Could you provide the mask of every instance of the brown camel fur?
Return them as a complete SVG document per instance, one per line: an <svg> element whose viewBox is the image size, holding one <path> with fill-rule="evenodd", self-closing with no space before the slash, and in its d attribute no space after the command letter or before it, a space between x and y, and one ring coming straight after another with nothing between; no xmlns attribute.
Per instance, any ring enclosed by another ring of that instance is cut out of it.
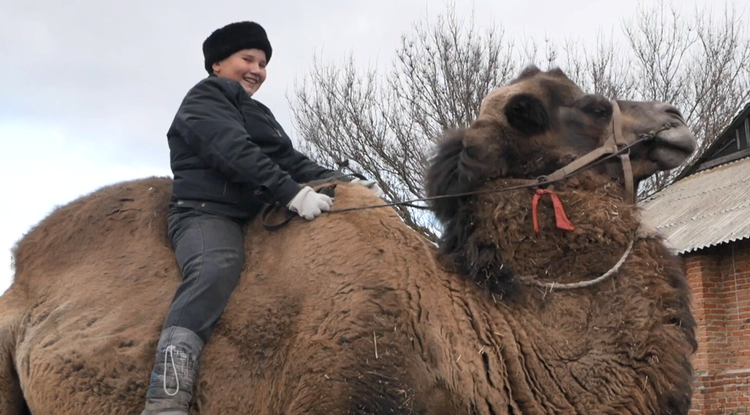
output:
<svg viewBox="0 0 750 415"><path fill-rule="evenodd" d="M612 268L638 229L637 208L624 200L615 161L555 187L576 230L557 230L549 199L539 205L540 234L534 233L530 211L533 189L436 201L433 208L445 227L439 250L404 225L392 209L376 209L326 215L311 222L296 220L277 232L266 232L257 221L247 226L246 263L241 280L204 353L192 414L687 414L691 398L691 355L696 347L688 290L681 268L656 236L641 235L619 273L593 287L571 290L549 290L527 285L515 277L530 274L541 281L574 282L592 279ZM58 209L22 238L15 251L15 283L0 300L0 415L138 414L142 407L159 330L180 277L165 231L171 180L151 178L108 186ZM559 71L541 72L533 68L486 98L480 118L470 128L449 133L439 148L427 177L427 190L432 195L462 190L499 188L549 172L601 144L612 109L606 100L584 94ZM638 180L687 157L690 137L674 112L652 103L622 103L624 126L628 138L672 119L676 128L664 138L631 150ZM360 185L338 184L335 209L376 204L381 201Z"/></svg>

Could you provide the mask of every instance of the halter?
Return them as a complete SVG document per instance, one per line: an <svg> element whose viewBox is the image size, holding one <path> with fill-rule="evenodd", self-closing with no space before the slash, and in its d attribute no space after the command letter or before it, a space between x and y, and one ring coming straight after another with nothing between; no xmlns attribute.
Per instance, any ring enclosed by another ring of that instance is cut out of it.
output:
<svg viewBox="0 0 750 415"><path fill-rule="evenodd" d="M625 190L628 201L635 203L636 197L634 186L634 179L629 156L629 147L623 137L621 112L618 103L614 100L610 100L613 109L610 134L602 146L580 157L563 167L546 176L539 177L538 182L540 183L561 181L573 175L581 170L589 167L605 156L617 154L621 161L624 174L625 186ZM620 151L626 148L627 146L627 151Z"/></svg>

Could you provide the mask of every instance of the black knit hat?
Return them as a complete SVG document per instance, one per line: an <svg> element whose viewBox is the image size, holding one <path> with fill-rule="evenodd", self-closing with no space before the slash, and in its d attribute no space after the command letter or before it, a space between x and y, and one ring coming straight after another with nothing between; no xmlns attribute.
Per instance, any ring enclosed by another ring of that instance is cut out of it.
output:
<svg viewBox="0 0 750 415"><path fill-rule="evenodd" d="M265 30L258 23L247 21L243 21L229 24L221 28L214 31L203 43L203 51L205 62L205 68L209 74L213 73L212 65L222 60L243 49L259 49L265 52L267 62L271 60L272 49Z"/></svg>

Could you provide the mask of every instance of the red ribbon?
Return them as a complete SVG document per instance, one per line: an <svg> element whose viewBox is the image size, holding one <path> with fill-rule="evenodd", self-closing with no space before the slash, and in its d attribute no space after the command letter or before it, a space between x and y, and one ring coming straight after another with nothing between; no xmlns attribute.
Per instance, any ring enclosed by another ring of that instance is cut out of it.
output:
<svg viewBox="0 0 750 415"><path fill-rule="evenodd" d="M537 189L532 202L532 212L535 232L539 233L538 217L537 210L539 201L543 195L548 194L550 195L552 200L556 219L556 224L558 228L571 231L575 229L572 223L568 219L565 213L562 203L557 195L553 191L545 189Z"/></svg>

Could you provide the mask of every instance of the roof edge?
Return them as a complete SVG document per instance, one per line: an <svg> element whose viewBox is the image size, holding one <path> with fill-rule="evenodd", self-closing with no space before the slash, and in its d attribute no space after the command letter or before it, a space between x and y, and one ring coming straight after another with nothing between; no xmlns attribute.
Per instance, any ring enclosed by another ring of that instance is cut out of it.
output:
<svg viewBox="0 0 750 415"><path fill-rule="evenodd" d="M721 246L727 244L741 241L745 240L750 239L750 235L742 236L723 241L721 241L701 246L692 247L680 250L676 249L672 249L676 254L680 255L694 253L707 249Z"/></svg>
<svg viewBox="0 0 750 415"><path fill-rule="evenodd" d="M709 155L719 146L726 134L738 127L744 119L750 115L750 100L745 105L732 119L721 132L717 135L715 140L704 150L702 154L691 163L691 165L682 170L683 171L674 178L673 183L702 170L699 170L701 164L705 163L710 157Z"/></svg>

